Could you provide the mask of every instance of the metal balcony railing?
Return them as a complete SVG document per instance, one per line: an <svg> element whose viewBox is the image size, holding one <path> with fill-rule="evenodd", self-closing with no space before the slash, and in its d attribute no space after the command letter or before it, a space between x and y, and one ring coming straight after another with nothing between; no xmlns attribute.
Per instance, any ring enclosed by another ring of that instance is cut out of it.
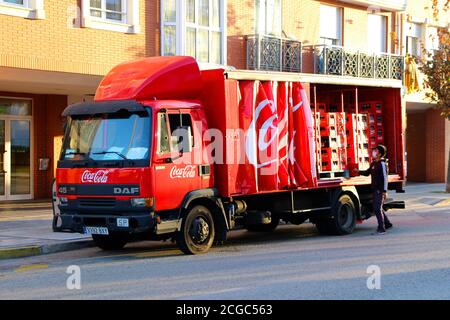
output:
<svg viewBox="0 0 450 320"><path fill-rule="evenodd" d="M304 46L313 49L314 57L314 71L320 74L348 76L366 78L403 80L404 68L404 56L385 53L371 54L360 51L353 51L340 46L322 45L316 45L314 46Z"/></svg>
<svg viewBox="0 0 450 320"><path fill-rule="evenodd" d="M301 42L289 39L263 35L247 35L247 69L252 70L278 71L289 72L301 72L302 66L302 46Z"/></svg>

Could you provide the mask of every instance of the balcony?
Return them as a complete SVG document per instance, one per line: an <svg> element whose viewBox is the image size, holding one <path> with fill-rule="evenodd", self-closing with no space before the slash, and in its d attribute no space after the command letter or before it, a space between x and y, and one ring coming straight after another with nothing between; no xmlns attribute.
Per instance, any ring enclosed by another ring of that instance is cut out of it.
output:
<svg viewBox="0 0 450 320"><path fill-rule="evenodd" d="M371 54L359 51L353 51L339 46L319 45L313 46L304 46L306 52L312 52L314 59L314 72L327 75L338 75L352 77L380 79L402 80L404 68L404 56L385 53Z"/></svg>
<svg viewBox="0 0 450 320"><path fill-rule="evenodd" d="M301 42L289 39L263 35L249 35L247 38L247 69L252 70L277 71L288 72L301 72L302 68L302 46Z"/></svg>

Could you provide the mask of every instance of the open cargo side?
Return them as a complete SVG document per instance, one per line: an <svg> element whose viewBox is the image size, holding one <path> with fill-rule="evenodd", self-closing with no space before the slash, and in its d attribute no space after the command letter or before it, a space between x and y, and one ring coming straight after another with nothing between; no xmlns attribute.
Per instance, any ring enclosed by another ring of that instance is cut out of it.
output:
<svg viewBox="0 0 450 320"><path fill-rule="evenodd" d="M352 165L349 154L347 154L347 162L344 168L346 178L332 180L325 170L320 170L321 166L320 159L320 150L318 150L318 167L320 182L328 184L340 180L342 185L365 185L369 182L367 177L353 175L352 168L358 168L363 171L369 167L371 148L379 144L385 145L387 149L387 156L389 167L389 190L401 190L405 176L404 141L405 125L404 106L401 99L401 88L384 88L365 86L345 86L322 84L311 84L311 96L313 112L324 114L331 112L344 113L346 120L355 115L367 121L367 141L359 141L350 137L356 133L348 130L348 125L346 132L347 151L357 149L356 155L366 160ZM355 144L364 145L365 153L361 151ZM370 141L380 133L381 140ZM315 130L317 139L323 138L319 135L320 130ZM316 126L320 128L320 122L316 121Z"/></svg>
<svg viewBox="0 0 450 320"><path fill-rule="evenodd" d="M382 119L383 143L388 148L387 157L389 161L389 190L402 190L405 176L404 149L404 108L399 87L373 87L365 85L345 85L302 82L310 102L313 115L320 103L326 106L326 112L343 112L346 116L367 114L366 110L362 110L362 103L380 103ZM210 70L201 72L205 88L202 98L210 128L216 128L226 133L223 141L224 149L224 159L242 156L236 153L235 146L242 142L242 132L232 130L246 128L245 119L240 113L244 112L243 105L254 105L249 117L254 116L258 101L258 91L251 97L242 93L242 89L246 86L255 88L268 82L275 88L279 88L283 83L298 83L302 81L302 75L292 75L280 73L253 73L245 72L243 76L238 70L224 75L222 70ZM255 179L255 172L248 163L231 163L215 164L215 184L223 197L233 197L300 190L309 190L350 186L356 186L359 192L370 193L370 177L356 176L351 172L353 168L346 165L338 170L328 171L321 170L322 160L320 156L322 148L316 145L315 164L317 179L316 185L300 184L283 187L278 186L270 190L256 188L252 183ZM356 166L362 169L368 169L370 157L366 163ZM320 135L314 127L314 140ZM274 102L278 98L274 89ZM371 145L365 146L370 151ZM247 98L251 101L242 101Z"/></svg>

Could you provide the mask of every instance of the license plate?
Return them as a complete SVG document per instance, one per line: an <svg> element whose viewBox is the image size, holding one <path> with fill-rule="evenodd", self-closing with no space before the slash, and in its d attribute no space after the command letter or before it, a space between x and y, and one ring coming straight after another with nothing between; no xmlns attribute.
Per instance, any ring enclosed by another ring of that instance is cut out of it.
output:
<svg viewBox="0 0 450 320"><path fill-rule="evenodd" d="M84 234L89 235L109 235L109 233L108 228L104 227L84 227Z"/></svg>
<svg viewBox="0 0 450 320"><path fill-rule="evenodd" d="M117 227L129 227L129 219L125 218L117 218Z"/></svg>

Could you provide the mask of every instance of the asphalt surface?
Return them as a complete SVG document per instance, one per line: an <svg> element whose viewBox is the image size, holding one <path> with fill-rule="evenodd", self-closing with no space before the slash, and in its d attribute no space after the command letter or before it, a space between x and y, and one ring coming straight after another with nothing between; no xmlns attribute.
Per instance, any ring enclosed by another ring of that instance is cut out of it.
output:
<svg viewBox="0 0 450 320"><path fill-rule="evenodd" d="M313 225L307 224L300 226L282 225L272 234L253 233L242 230L233 231L226 245L214 248L207 255L185 256L171 242L146 242L129 244L123 250L116 252L103 252L96 248L18 259L0 261L0 299L264 299L450 299L450 206L429 209L389 211L394 228L384 236L371 236L375 226L374 218L357 227L353 235L336 237L318 235ZM69 290L66 285L68 277L67 268L72 265L79 266L81 274L81 289ZM374 265L380 269L380 289L368 289L367 282L369 277L368 268Z"/></svg>

